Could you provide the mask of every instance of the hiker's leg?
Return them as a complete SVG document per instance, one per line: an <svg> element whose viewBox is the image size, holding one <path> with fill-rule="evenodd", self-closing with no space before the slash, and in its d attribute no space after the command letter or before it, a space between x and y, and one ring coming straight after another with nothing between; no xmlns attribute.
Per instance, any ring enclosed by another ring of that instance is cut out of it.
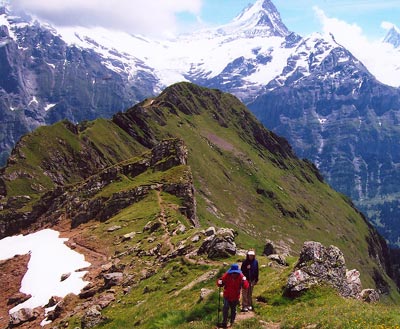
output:
<svg viewBox="0 0 400 329"><path fill-rule="evenodd" d="M223 323L225 324L227 323L228 315L230 304L227 299L224 298L223 313Z"/></svg>
<svg viewBox="0 0 400 329"><path fill-rule="evenodd" d="M251 308L253 307L253 303L252 296L253 292L254 282L250 282L248 290L248 306L251 306Z"/></svg>
<svg viewBox="0 0 400 329"><path fill-rule="evenodd" d="M251 305L250 294L250 287L247 289L242 289L242 309L244 309Z"/></svg>
<svg viewBox="0 0 400 329"><path fill-rule="evenodd" d="M231 324L233 324L235 320L236 316L236 312L237 306L239 302L240 301L232 301L234 302L230 302L231 311L231 315L230 320Z"/></svg>

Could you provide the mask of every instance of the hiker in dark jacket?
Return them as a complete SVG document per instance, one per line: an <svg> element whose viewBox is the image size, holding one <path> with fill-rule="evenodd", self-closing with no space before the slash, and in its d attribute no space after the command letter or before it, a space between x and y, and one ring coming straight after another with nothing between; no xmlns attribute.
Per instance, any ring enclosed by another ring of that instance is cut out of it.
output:
<svg viewBox="0 0 400 329"><path fill-rule="evenodd" d="M231 309L230 320L232 326L234 322L236 317L236 308L239 303L241 289L249 289L249 284L245 277L239 268L238 264L233 264L227 272L216 282L219 287L224 287L224 291L223 296L224 296L223 315L223 322L221 327L226 328L228 318L229 308Z"/></svg>
<svg viewBox="0 0 400 329"><path fill-rule="evenodd" d="M253 309L252 300L252 294L254 285L258 284L259 275L259 271L258 262L256 259L254 250L249 250L247 253L246 260L242 262L241 271L246 277L249 282L249 289L243 289L242 294L242 312L246 312Z"/></svg>

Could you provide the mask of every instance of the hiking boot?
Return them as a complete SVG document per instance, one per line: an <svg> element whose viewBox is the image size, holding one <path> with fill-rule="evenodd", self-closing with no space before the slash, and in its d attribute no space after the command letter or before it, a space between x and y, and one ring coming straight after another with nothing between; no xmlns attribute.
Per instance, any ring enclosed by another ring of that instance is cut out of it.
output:
<svg viewBox="0 0 400 329"><path fill-rule="evenodd" d="M227 326L228 328L227 323L222 323L220 324L219 324L218 328L227 328Z"/></svg>
<svg viewBox="0 0 400 329"><path fill-rule="evenodd" d="M248 308L249 311L252 311L253 309L252 305L251 307L250 305Z"/></svg>
<svg viewBox="0 0 400 329"><path fill-rule="evenodd" d="M243 307L241 310L241 312L247 312L250 310L246 307Z"/></svg>

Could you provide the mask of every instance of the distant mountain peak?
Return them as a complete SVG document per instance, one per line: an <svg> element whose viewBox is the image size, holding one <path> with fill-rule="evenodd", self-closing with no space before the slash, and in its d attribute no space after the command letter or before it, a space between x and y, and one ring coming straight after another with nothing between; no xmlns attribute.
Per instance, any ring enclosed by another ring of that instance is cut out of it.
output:
<svg viewBox="0 0 400 329"><path fill-rule="evenodd" d="M227 28L239 31L249 37L254 36L275 36L284 37L291 33L290 32L282 21L279 13L272 1L268 0L257 0L254 4L250 4L229 24L225 26L224 31Z"/></svg>
<svg viewBox="0 0 400 329"><path fill-rule="evenodd" d="M391 29L388 32L385 38L384 37L384 42L392 44L395 48L399 48L400 46L400 29L393 25Z"/></svg>

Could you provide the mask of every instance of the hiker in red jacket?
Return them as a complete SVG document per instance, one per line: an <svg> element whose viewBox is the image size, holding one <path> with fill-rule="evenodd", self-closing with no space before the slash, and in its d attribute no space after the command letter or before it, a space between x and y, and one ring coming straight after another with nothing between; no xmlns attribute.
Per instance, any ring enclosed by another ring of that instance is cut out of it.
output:
<svg viewBox="0 0 400 329"><path fill-rule="evenodd" d="M248 289L249 284L245 277L242 273L237 264L233 264L227 272L216 282L219 287L224 287L224 291L223 295L224 297L223 316L223 320L222 327L225 328L227 327L227 323L229 308L231 309L230 320L232 326L234 322L236 317L236 308L239 303L241 288Z"/></svg>

